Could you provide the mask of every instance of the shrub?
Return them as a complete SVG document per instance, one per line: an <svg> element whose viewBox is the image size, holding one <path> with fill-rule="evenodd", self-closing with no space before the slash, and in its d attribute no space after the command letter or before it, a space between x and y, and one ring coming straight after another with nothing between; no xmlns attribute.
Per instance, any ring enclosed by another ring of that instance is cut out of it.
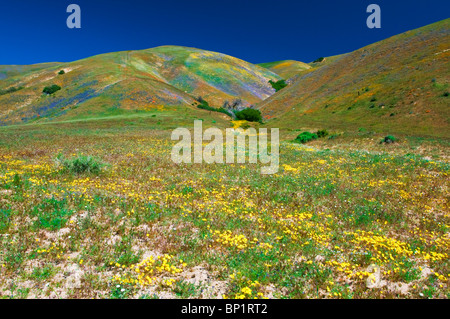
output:
<svg viewBox="0 0 450 319"><path fill-rule="evenodd" d="M235 113L236 116L238 120L246 120L250 122L262 122L262 116L260 111L255 109L247 108L243 110Z"/></svg>
<svg viewBox="0 0 450 319"><path fill-rule="evenodd" d="M65 73L65 71L63 70L61 70L57 73L60 75L66 74Z"/></svg>
<svg viewBox="0 0 450 319"><path fill-rule="evenodd" d="M280 80L276 82L275 82L271 80L269 80L269 82L276 91L277 92L282 89L286 87L288 85L285 82L285 80Z"/></svg>
<svg viewBox="0 0 450 319"><path fill-rule="evenodd" d="M240 125L241 128L245 130L251 127L248 123L242 123L244 124Z"/></svg>
<svg viewBox="0 0 450 319"><path fill-rule="evenodd" d="M317 134L318 138L322 138L328 136L328 134L329 134L327 130L318 130L316 133L316 136Z"/></svg>
<svg viewBox="0 0 450 319"><path fill-rule="evenodd" d="M197 99L197 100L200 104L197 105L198 108L208 110L210 111L223 113L231 117L232 116L231 112L226 109L222 107L220 108L216 108L209 106L209 103L200 96Z"/></svg>
<svg viewBox="0 0 450 319"><path fill-rule="evenodd" d="M337 138L338 137L340 136L337 134L332 134L334 135L330 135L328 138L328 140L332 140Z"/></svg>
<svg viewBox="0 0 450 319"><path fill-rule="evenodd" d="M313 63L318 63L323 61L326 59L323 57L321 57L313 61Z"/></svg>
<svg viewBox="0 0 450 319"><path fill-rule="evenodd" d="M397 140L396 139L394 136L389 135L387 136L383 139L382 140L380 143L380 144L384 143L388 144L393 143Z"/></svg>
<svg viewBox="0 0 450 319"><path fill-rule="evenodd" d="M18 86L20 87L15 88L17 87L11 87L5 90L0 90L0 95L3 95L15 92L24 88L23 86Z"/></svg>
<svg viewBox="0 0 450 319"><path fill-rule="evenodd" d="M231 117L232 115L230 111L222 107L218 109L215 111L222 113L223 113Z"/></svg>
<svg viewBox="0 0 450 319"><path fill-rule="evenodd" d="M61 87L55 84L53 84L53 85L45 87L43 90L43 93L49 94L49 95L54 93L59 90L61 90Z"/></svg>
<svg viewBox="0 0 450 319"><path fill-rule="evenodd" d="M101 172L102 168L106 166L105 164L98 160L90 156L81 155L75 158L71 159L64 159L60 154L56 159L58 164L62 165L63 169L66 171L76 174L88 173L93 174L98 174Z"/></svg>
<svg viewBox="0 0 450 319"><path fill-rule="evenodd" d="M308 142L310 141L318 138L317 134L315 134L310 132L304 131L306 132L303 132L296 137L295 141L303 144Z"/></svg>
<svg viewBox="0 0 450 319"><path fill-rule="evenodd" d="M444 97L448 97L450 94L449 92L445 92L445 94L444 92L442 96Z"/></svg>
<svg viewBox="0 0 450 319"><path fill-rule="evenodd" d="M201 97L203 96L199 96L196 100L202 105L207 106L209 106L208 102Z"/></svg>

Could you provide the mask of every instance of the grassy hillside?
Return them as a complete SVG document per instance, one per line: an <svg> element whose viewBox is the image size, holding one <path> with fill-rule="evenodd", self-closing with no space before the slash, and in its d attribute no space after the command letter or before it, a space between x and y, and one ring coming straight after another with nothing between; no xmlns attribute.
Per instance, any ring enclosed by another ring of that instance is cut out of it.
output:
<svg viewBox="0 0 450 319"><path fill-rule="evenodd" d="M449 127L450 103L449 91L450 47L450 18L431 25L401 34L338 57L325 65L295 79L294 83L258 105L268 120L273 118L272 125L285 128L314 127L349 129L363 128L383 132L396 132L414 135L425 135L450 137Z"/></svg>
<svg viewBox="0 0 450 319"><path fill-rule="evenodd" d="M281 61L257 64L272 71L280 76L284 79L288 79L302 72L311 68L311 66L305 63L297 61L291 60L285 60Z"/></svg>
<svg viewBox="0 0 450 319"><path fill-rule="evenodd" d="M338 55L318 58L317 59L307 64L312 68L315 69L329 64L341 58L347 54L342 54Z"/></svg>
<svg viewBox="0 0 450 319"><path fill-rule="evenodd" d="M54 63L43 63L31 65L0 65L0 80L3 80L9 77L12 77L18 75L23 75L30 72L36 71L47 68L53 66L60 64L56 62L52 62Z"/></svg>
<svg viewBox="0 0 450 319"><path fill-rule="evenodd" d="M17 91L0 95L0 123L4 125L23 122L78 118L121 113L131 110L145 111L154 110L162 111L182 106L196 109L195 97L202 96L211 106L220 107L226 101L241 99L244 105L255 104L274 93L274 89L268 83L269 79L276 80L280 77L266 69L223 54L186 47L164 46L146 50L118 52L100 55L69 63L56 63L48 64L43 67L5 67L0 68L8 76L0 82L0 92L13 88L22 88ZM60 86L61 90L51 95L43 94L43 88L54 84ZM65 73L59 74L62 69Z"/></svg>

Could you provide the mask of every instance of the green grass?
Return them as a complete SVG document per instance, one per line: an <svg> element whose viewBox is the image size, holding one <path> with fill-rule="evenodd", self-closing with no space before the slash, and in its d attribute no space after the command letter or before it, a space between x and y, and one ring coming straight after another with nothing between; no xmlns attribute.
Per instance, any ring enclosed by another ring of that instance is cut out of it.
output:
<svg viewBox="0 0 450 319"><path fill-rule="evenodd" d="M169 119L156 126L160 113L155 116L139 114L92 120L3 127L0 132L0 201L5 204L0 213L0 232L9 236L0 238L0 271L3 278L16 278L15 298L31 295L48 296L54 288L61 289L70 298L201 298L216 297L221 286L226 297L329 298L419 298L421 294L439 299L446 295L449 265L447 256L449 248L445 239L450 223L445 199L448 180L448 140L404 135L389 147L378 143L385 136L367 130L329 131L336 139L320 138L305 145L290 143L300 132L292 130L281 130L280 172L266 177L255 173L259 166L254 164L174 165L170 159L171 146L170 128L176 124L192 125L193 118ZM54 161L59 152L68 160L83 154L109 164L109 168L96 175L63 170ZM152 283L130 283L140 277L134 268L150 256L171 256L164 263L160 260L146 267L153 269ZM376 290L365 289L366 270L372 263L380 266L386 286ZM77 291L66 288L66 279L78 272L83 285ZM406 283L411 287L405 296L390 291L389 285L397 282ZM419 277L421 269L426 267L439 274L430 285L429 278ZM30 275L45 288L26 290ZM213 282L188 283L192 272ZM212 122L211 118L203 125L225 127L231 124L225 121ZM11 296L11 287L0 284L0 296ZM306 127L299 130L317 131ZM431 153L438 159L428 159ZM424 258L433 255L435 260Z"/></svg>

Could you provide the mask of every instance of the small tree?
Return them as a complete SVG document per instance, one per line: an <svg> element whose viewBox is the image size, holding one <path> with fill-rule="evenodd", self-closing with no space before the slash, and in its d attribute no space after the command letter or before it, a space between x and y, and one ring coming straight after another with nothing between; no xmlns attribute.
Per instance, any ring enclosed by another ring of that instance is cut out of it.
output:
<svg viewBox="0 0 450 319"><path fill-rule="evenodd" d="M53 85L45 87L43 90L43 93L49 94L49 95L54 93L59 90L61 90L61 87L55 84L53 84Z"/></svg>
<svg viewBox="0 0 450 319"><path fill-rule="evenodd" d="M65 71L63 70L61 70L57 73L60 75L66 74L65 73Z"/></svg>
<svg viewBox="0 0 450 319"><path fill-rule="evenodd" d="M262 116L260 111L255 109L249 108L247 108L243 110L235 113L236 116L238 120L246 120L252 122L262 122Z"/></svg>
<svg viewBox="0 0 450 319"><path fill-rule="evenodd" d="M318 138L322 138L327 136L329 134L327 130L318 130L316 133L316 134Z"/></svg>
<svg viewBox="0 0 450 319"><path fill-rule="evenodd" d="M326 59L323 57L321 57L313 61L313 63L319 63L324 61Z"/></svg>
<svg viewBox="0 0 450 319"><path fill-rule="evenodd" d="M380 144L386 143L384 144L390 144L396 142L397 139L393 136L391 135L386 136L384 139L381 140Z"/></svg>
<svg viewBox="0 0 450 319"><path fill-rule="evenodd" d="M310 141L318 138L317 134L312 133L307 131L306 131L304 132L303 132L296 137L295 141L303 144L308 142Z"/></svg>
<svg viewBox="0 0 450 319"><path fill-rule="evenodd" d="M285 82L285 80L280 80L276 82L275 82L271 80L269 80L269 82L276 91L277 92L282 89L286 87L288 85Z"/></svg>

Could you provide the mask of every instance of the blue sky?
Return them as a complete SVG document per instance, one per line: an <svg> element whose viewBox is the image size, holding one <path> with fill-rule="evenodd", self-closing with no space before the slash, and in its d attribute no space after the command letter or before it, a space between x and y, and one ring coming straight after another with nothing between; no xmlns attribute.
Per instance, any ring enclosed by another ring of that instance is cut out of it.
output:
<svg viewBox="0 0 450 319"><path fill-rule="evenodd" d="M229 0L225 1L207 0L126 0L56 0L52 1L30 0L12 1L0 0L0 28L2 32L0 44L0 64L28 64L53 61L68 62L98 54L115 51L144 49L162 45L183 45L225 53L254 63L267 62L288 59L310 62L318 57L338 54L352 51L369 44L400 33L448 18L450 10L450 0L429 0L425 1L409 0L324 0L320 1L286 0ZM382 29L369 29L366 25L366 7L372 3L380 5L382 12ZM81 7L81 29L69 29L66 25L66 8L73 2Z"/></svg>

